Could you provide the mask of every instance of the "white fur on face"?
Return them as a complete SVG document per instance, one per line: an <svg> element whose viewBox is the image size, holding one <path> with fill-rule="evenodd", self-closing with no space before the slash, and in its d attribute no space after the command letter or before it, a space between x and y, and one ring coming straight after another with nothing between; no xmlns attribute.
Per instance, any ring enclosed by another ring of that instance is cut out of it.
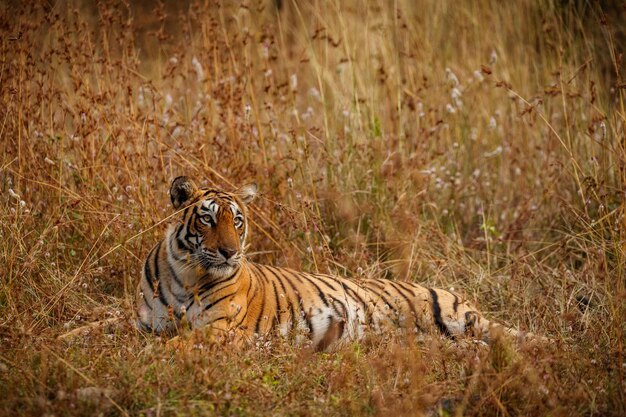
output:
<svg viewBox="0 0 626 417"><path fill-rule="evenodd" d="M214 200L210 199L208 200L204 200L201 204L199 210L199 215L210 215L215 224L217 220L217 214L220 208L220 207Z"/></svg>

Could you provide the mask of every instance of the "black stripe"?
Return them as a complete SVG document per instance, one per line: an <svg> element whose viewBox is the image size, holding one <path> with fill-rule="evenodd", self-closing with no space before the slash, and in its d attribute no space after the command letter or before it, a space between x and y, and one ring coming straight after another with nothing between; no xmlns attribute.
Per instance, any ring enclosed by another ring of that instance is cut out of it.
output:
<svg viewBox="0 0 626 417"><path fill-rule="evenodd" d="M165 296L165 292L163 291L163 287L162 282L160 278L159 259L159 255L163 241L158 244L154 257L154 276L157 283L157 290L159 299L162 304L169 307L170 305Z"/></svg>
<svg viewBox="0 0 626 417"><path fill-rule="evenodd" d="M191 238L197 238L198 236L197 234L189 232L189 228L188 231L185 235L184 240L188 241L189 242L193 245L197 245L196 243L192 243Z"/></svg>
<svg viewBox="0 0 626 417"><path fill-rule="evenodd" d="M260 311L255 323L255 333L259 335L260 335L260 328L261 318L262 318L265 307L265 299L263 299Z"/></svg>
<svg viewBox="0 0 626 417"><path fill-rule="evenodd" d="M230 194L227 193L216 189L204 189L203 192L202 199L206 199L206 197L212 194L213 194L213 198L215 198L227 200L231 202L235 202Z"/></svg>
<svg viewBox="0 0 626 417"><path fill-rule="evenodd" d="M151 271L149 267L150 258L154 255L153 254L157 248L161 244L159 243L159 244L154 246L149 253L144 264L144 275L148 283L151 285L153 284L153 280Z"/></svg>
<svg viewBox="0 0 626 417"><path fill-rule="evenodd" d="M272 279L271 284L272 282L272 288L274 292L274 296L276 305L276 313L274 319L274 323L277 325L281 324L280 323L280 302L278 292L275 283Z"/></svg>
<svg viewBox="0 0 626 417"><path fill-rule="evenodd" d="M188 226L192 226L193 225L197 232L197 228L196 226L199 221L199 206L195 204L192 208L192 212L189 216L189 218L187 222Z"/></svg>
<svg viewBox="0 0 626 417"><path fill-rule="evenodd" d="M314 337L314 330L312 322L309 313L303 310L300 310L304 313L304 317L306 322L306 324L309 330L309 337L312 338ZM302 299L299 296L299 301L300 305L303 305Z"/></svg>
<svg viewBox="0 0 626 417"><path fill-rule="evenodd" d="M340 284L343 289L345 293L349 295L363 306L363 310L365 315L366 322L365 323L366 325L370 323L373 314L369 306L358 293L344 283L344 282L340 282ZM366 290L361 287L357 288Z"/></svg>
<svg viewBox="0 0 626 417"><path fill-rule="evenodd" d="M330 297L334 303L331 303L333 309L337 314L337 315L341 317L345 320L349 319L348 318L346 313L347 309L343 301L338 299L331 295L329 295L329 299ZM341 312L337 311L336 303L337 305L337 303L341 305L342 310Z"/></svg>
<svg viewBox="0 0 626 417"><path fill-rule="evenodd" d="M292 326L292 330L294 330L297 323L297 315L294 304L291 300L281 277L269 268L266 268L269 273L272 274L279 283L284 293L286 300L291 311ZM293 290L293 285L289 284L292 288Z"/></svg>
<svg viewBox="0 0 626 417"><path fill-rule="evenodd" d="M229 319L229 316L227 315L225 316L221 316L213 320L209 323L207 324L212 324L220 320Z"/></svg>
<svg viewBox="0 0 626 417"><path fill-rule="evenodd" d="M261 302L261 307L259 310L259 314L255 321L255 333L260 334L260 327L261 319L265 310L265 303L266 305L265 298L265 294L266 290L265 286L262 286L262 288L263 294L261 298L262 304Z"/></svg>
<svg viewBox="0 0 626 417"><path fill-rule="evenodd" d="M249 303L250 297L249 298L250 292L250 291L252 288L252 280L253 274L252 276L252 271L250 271L250 284L246 293L246 303L250 304ZM250 266L252 267L255 266L251 264ZM258 276L258 271L257 274ZM256 270L256 267L255 268Z"/></svg>
<svg viewBox="0 0 626 417"><path fill-rule="evenodd" d="M398 314L398 305L397 298L399 297L392 295L387 289L383 289L383 293L379 294L380 298L382 299L384 303L394 310L394 313ZM387 298L386 298L384 294L386 294L394 299L395 300L391 301Z"/></svg>
<svg viewBox="0 0 626 417"><path fill-rule="evenodd" d="M174 260L179 262L184 260L183 258L179 258L176 254L173 246L173 242L177 241L176 240L175 236L170 235L170 238L168 243L170 252Z"/></svg>
<svg viewBox="0 0 626 417"><path fill-rule="evenodd" d="M180 249L180 247L181 247L188 251L190 250L190 248L182 239L178 238L176 238L176 242Z"/></svg>
<svg viewBox="0 0 626 417"><path fill-rule="evenodd" d="M190 220L187 215L191 206L187 206L183 212L183 218L184 222L180 226L176 235L176 242L181 245L186 249L189 249L189 225L190 227L189 220ZM184 236L183 234L184 231Z"/></svg>
<svg viewBox="0 0 626 417"><path fill-rule="evenodd" d="M233 328L240 328L240 327L245 319L247 318L247 314L244 314L243 313L241 320L240 318L239 322L234 325ZM247 309L246 312L247 313Z"/></svg>
<svg viewBox="0 0 626 417"><path fill-rule="evenodd" d="M181 224L178 228L175 239L178 246L183 248L189 251L190 247L187 244L181 237L181 235L184 229L187 229L182 225Z"/></svg>
<svg viewBox="0 0 626 417"><path fill-rule="evenodd" d="M149 333L152 332L152 327L148 324L144 323L140 318L139 320L138 318L137 323L138 326L141 331Z"/></svg>
<svg viewBox="0 0 626 417"><path fill-rule="evenodd" d="M372 280L374 279L365 281L365 286L371 285L375 287L374 288L379 290L383 290L386 288L384 284L377 280Z"/></svg>
<svg viewBox="0 0 626 417"><path fill-rule="evenodd" d="M381 287L367 288L371 291L381 299L387 305L395 311L393 312L397 312L397 307L398 306L394 307L394 303L389 301L384 295L385 294L389 295L389 296L393 297L394 296L390 293L389 293L385 286L381 283L377 281L369 281L364 285L372 284L376 284L381 285ZM378 292L378 294L375 290L381 291L382 289L382 293Z"/></svg>
<svg viewBox="0 0 626 417"><path fill-rule="evenodd" d="M283 295L287 300L287 292L285 287L284 284L280 278L281 277L275 276L282 290L283 294ZM273 280L272 282L274 282Z"/></svg>
<svg viewBox="0 0 626 417"><path fill-rule="evenodd" d="M167 259L166 260L168 267L171 275L173 279L179 287L185 291L186 291L184 286L178 277L174 269L171 265ZM171 287L170 286L170 291L174 296L177 301L182 304L189 300L189 296L186 292L184 295L180 295L173 291Z"/></svg>
<svg viewBox="0 0 626 417"><path fill-rule="evenodd" d="M327 300L324 294L321 289L312 278L307 275L306 273L303 273L299 275L301 276L309 282L317 291L318 295L321 299L325 306L328 307L329 305Z"/></svg>
<svg viewBox="0 0 626 417"><path fill-rule="evenodd" d="M154 257L154 274L157 280L159 280L160 272L159 274L159 269L158 260L160 251L162 244L162 242L161 242L157 245L156 250Z"/></svg>
<svg viewBox="0 0 626 417"><path fill-rule="evenodd" d="M342 320L336 321L334 317L331 315L329 315L328 318L329 324L329 328L331 324L332 325L333 322L336 322L338 325L340 329L339 335L335 341L337 341L341 339L344 333L345 327L345 322Z"/></svg>
<svg viewBox="0 0 626 417"><path fill-rule="evenodd" d="M299 308L298 310L304 313L306 323L309 329L309 334L312 335L313 331L312 324L309 316L304 310L304 306L300 292L286 275L283 274L287 283L291 288L297 298ZM292 322L292 330L296 329L299 319L300 313L296 313L295 309L292 304L293 317ZM266 266L264 267L271 272L274 268L278 273L285 270L280 270L277 268ZM277 275L276 271L273 275Z"/></svg>
<svg viewBox="0 0 626 417"><path fill-rule="evenodd" d="M326 279L334 280L332 278L332 277L325 275L314 274L313 276L333 291L337 291L337 289L327 282L326 283Z"/></svg>
<svg viewBox="0 0 626 417"><path fill-rule="evenodd" d="M338 322L340 327L340 331L339 336L337 339L338 340L340 340L343 336L345 329L345 320L344 322L343 320Z"/></svg>
<svg viewBox="0 0 626 417"><path fill-rule="evenodd" d="M154 294L155 289L154 284L157 284L156 292L160 302L165 306L170 306L162 293L160 281L158 279L158 275L152 273L150 266L150 257L154 255L155 262L155 266L158 259L158 252L161 246L161 242L153 248L148 257L144 265L144 274L147 280L150 285ZM156 249L156 254L154 253Z"/></svg>
<svg viewBox="0 0 626 417"><path fill-rule="evenodd" d="M416 312L414 304L404 292L402 291L403 289L399 284L398 282L390 281L389 280L389 284L394 287L399 294L404 298L408 305L414 317L414 323L417 329L420 329L420 325L419 327L417 312Z"/></svg>
<svg viewBox="0 0 626 417"><path fill-rule="evenodd" d="M404 289L398 285L398 283L399 282L390 280L386 282L401 295L405 300L408 304L411 304L409 296L408 296L404 293Z"/></svg>
<svg viewBox="0 0 626 417"><path fill-rule="evenodd" d="M435 290L429 287L429 291L431 295L432 300L432 304L433 314L435 321L435 323L439 329L444 335L448 337L452 337L449 330L446 326L442 319L441 313L441 309L438 300L438 296Z"/></svg>
<svg viewBox="0 0 626 417"><path fill-rule="evenodd" d="M252 287L252 283L251 282L248 288L246 296L246 300L245 304L246 308L241 316L241 319L232 327L235 328L239 328L246 319L247 317L247 306L249 305L248 300L248 296ZM240 310L239 309L233 317L233 318L237 316L237 314L238 314L242 313L243 307L243 305Z"/></svg>
<svg viewBox="0 0 626 417"><path fill-rule="evenodd" d="M336 314L340 315L340 314L335 307L333 303L329 303L327 297L328 296L334 299L330 294L325 294L322 290L317 284L317 281L329 287L333 291L338 291L323 280L323 275L316 274L312 275L305 273L299 273L299 275L306 279L312 285L317 289L318 295L326 307L331 307ZM297 272L290 270L286 270L294 274Z"/></svg>
<svg viewBox="0 0 626 417"><path fill-rule="evenodd" d="M204 294L200 299L202 303L208 298L209 298L213 295L217 295L217 293L228 289L228 288L233 287L236 283L237 282L233 282L220 288L219 289L207 294Z"/></svg>
<svg viewBox="0 0 626 417"><path fill-rule="evenodd" d="M215 193L215 197L221 199L225 200L229 202L235 202L233 198L230 194L216 190L211 190L208 192L213 192Z"/></svg>
<svg viewBox="0 0 626 417"><path fill-rule="evenodd" d="M328 307L328 301L326 297L319 286L305 273L298 273L289 269L279 269L285 272L284 273L294 277L299 282L305 286L305 282L300 278L303 278L317 290L317 294L320 298L326 307Z"/></svg>
<svg viewBox="0 0 626 417"><path fill-rule="evenodd" d="M453 309L456 314L458 312L459 300L458 296L454 294L452 294L454 297Z"/></svg>
<svg viewBox="0 0 626 417"><path fill-rule="evenodd" d="M186 311L190 311L189 310L194 303L195 302L195 298L192 293L192 295L190 295L189 303L185 306Z"/></svg>
<svg viewBox="0 0 626 417"><path fill-rule="evenodd" d="M257 282L255 286L254 284L254 291L253 291L251 296L249 295L250 291L252 288L252 282L247 293L247 297L248 305L250 305L252 300L255 298L258 291L259 285Z"/></svg>
<svg viewBox="0 0 626 417"><path fill-rule="evenodd" d="M264 274L260 274L257 278L261 281L263 281L265 283L269 283L269 281L266 275Z"/></svg>
<svg viewBox="0 0 626 417"><path fill-rule="evenodd" d="M197 231L195 225L195 221L197 217L196 213L198 208L197 206L190 207L193 211L189 216L185 224L187 230L185 236L185 240L189 243L191 237L197 238L198 236ZM185 215L190 208L189 206L185 211Z"/></svg>
<svg viewBox="0 0 626 417"><path fill-rule="evenodd" d="M293 277L298 282L302 284L303 282L301 278L300 277L301 272L294 271L286 268L277 268L275 267L273 268L280 272L284 275L288 275Z"/></svg>
<svg viewBox="0 0 626 417"><path fill-rule="evenodd" d="M211 282L208 282L204 284L199 288L198 293L200 294L204 294L209 295L211 294L205 294L207 293L213 289L218 285L233 279L238 271L237 269L237 271L228 277L223 279Z"/></svg>
<svg viewBox="0 0 626 417"><path fill-rule="evenodd" d="M415 292L415 288L414 285L400 281L393 281L402 288L411 293L411 295L415 297L416 296Z"/></svg>
<svg viewBox="0 0 626 417"><path fill-rule="evenodd" d="M205 306L203 310L205 311L213 307L219 303L223 301L227 298L235 295L236 293L237 292L233 292L224 296L213 302L212 302Z"/></svg>
<svg viewBox="0 0 626 417"><path fill-rule="evenodd" d="M261 307L259 310L258 316L254 319L255 325L255 333L259 334L260 328L260 323L265 307L265 293L266 289L264 284L263 286L263 281L264 275L260 273L257 277L257 287L256 287L252 297L254 298L259 289L264 293L260 296L261 302Z"/></svg>
<svg viewBox="0 0 626 417"><path fill-rule="evenodd" d="M152 310L152 302L153 298L149 300L147 296L148 292L147 290L146 292L143 285L144 281L147 285L150 294L154 294L154 290L151 273L149 269L149 264L150 258L156 248L156 246L151 249L144 263L144 267L142 276L140 282L140 290L143 295L143 298L146 305Z"/></svg>

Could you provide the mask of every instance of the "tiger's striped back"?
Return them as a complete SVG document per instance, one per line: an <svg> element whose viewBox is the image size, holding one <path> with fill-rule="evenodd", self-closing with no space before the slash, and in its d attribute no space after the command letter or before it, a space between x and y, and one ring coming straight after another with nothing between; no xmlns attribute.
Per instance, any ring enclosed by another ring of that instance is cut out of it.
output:
<svg viewBox="0 0 626 417"><path fill-rule="evenodd" d="M436 331L453 338L464 334L488 339L494 327L501 327L507 334L518 335L517 331L489 322L472 305L446 290L423 287L415 283L377 279L353 280L322 274L314 274L248 262L243 255L247 229L245 205L255 195L256 186L246 186L234 193L199 189L188 179L180 177L173 182L170 194L175 208L183 207L181 220L169 228L164 239L152 249L144 265L142 277L137 289L138 321L142 329L159 333L175 334L181 327L199 328L209 326L217 333L234 332L244 340L274 332L308 338L316 348L323 349L340 340L361 338L367 331L378 332L399 328L412 332Z"/></svg>

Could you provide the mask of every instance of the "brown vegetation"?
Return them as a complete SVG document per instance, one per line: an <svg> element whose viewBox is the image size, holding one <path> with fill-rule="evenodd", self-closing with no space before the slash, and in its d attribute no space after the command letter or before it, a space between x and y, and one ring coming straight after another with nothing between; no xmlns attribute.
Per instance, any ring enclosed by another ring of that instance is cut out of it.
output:
<svg viewBox="0 0 626 417"><path fill-rule="evenodd" d="M280 12L273 3L206 1L178 7L102 2L0 5L0 394L0 415L392 415L626 415L624 204L626 119L622 54L626 12L620 5L605 8L584 2L534 1L283 1ZM133 316L133 292L144 256L162 235L171 210L166 191L172 178L183 173L228 190L254 179L263 193L252 207L250 258L260 262L339 274L409 280L454 290L475 301L488 316L512 326L553 337L554 345L514 348L503 340L490 347L429 336L415 340L376 337L320 355L276 340L236 352L214 344L183 354L170 353L159 339L138 333L128 322ZM102 326L92 325L59 339L83 325L108 319Z"/></svg>

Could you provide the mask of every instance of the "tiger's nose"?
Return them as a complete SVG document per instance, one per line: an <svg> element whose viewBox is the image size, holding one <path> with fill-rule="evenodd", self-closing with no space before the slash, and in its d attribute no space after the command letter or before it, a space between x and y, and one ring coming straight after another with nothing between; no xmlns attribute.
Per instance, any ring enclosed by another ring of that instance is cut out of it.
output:
<svg viewBox="0 0 626 417"><path fill-rule="evenodd" d="M224 248L220 247L218 250L221 255L225 257L224 258L228 260L229 259L237 253L237 250L232 248Z"/></svg>

